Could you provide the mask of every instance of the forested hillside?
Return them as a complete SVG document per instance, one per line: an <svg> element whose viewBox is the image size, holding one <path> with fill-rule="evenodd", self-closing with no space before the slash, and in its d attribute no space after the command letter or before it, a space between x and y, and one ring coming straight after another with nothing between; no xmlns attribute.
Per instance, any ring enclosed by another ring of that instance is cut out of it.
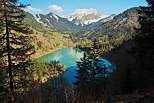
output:
<svg viewBox="0 0 154 103"><path fill-rule="evenodd" d="M135 31L134 32L134 28L139 26L138 19L138 14L137 10L139 10L139 8L131 8L116 16L111 20L103 24L98 27L94 28L91 32L87 34L88 38L99 37L108 36L109 40L111 38L120 38L121 36L121 39L123 35L124 37L122 38L129 38L133 35Z"/></svg>
<svg viewBox="0 0 154 103"><path fill-rule="evenodd" d="M73 44L70 38L69 37L69 33L65 33L68 32L72 32L70 31L65 30L61 31L61 32L50 26L46 24L46 25L37 21L35 17L31 14L27 12L24 12L25 16L26 16L23 21L24 24L29 26L32 31L32 33L30 35L31 39L28 40L30 40L30 44L29 45L33 46L33 51L34 49L36 53L33 56L32 54L32 58L35 58L49 53L53 50L57 50L59 49ZM56 27L58 26L54 26L52 27ZM52 22L55 23L55 21Z"/></svg>
<svg viewBox="0 0 154 103"><path fill-rule="evenodd" d="M75 36L76 39L80 39L81 41L79 42L84 42L85 45L88 45L90 41L96 38L100 43L100 46L105 49L103 51L111 50L111 49L119 46L125 41L132 39L132 37L136 35L134 27L135 28L136 28L140 26L139 21L138 23L138 19L139 13L138 15L138 10L140 10L139 6L134 8L131 8L116 16L111 20L106 22L99 26L94 28L90 31L82 31L78 32ZM83 44L82 46L84 47Z"/></svg>
<svg viewBox="0 0 154 103"><path fill-rule="evenodd" d="M76 35L80 38L81 42L81 45L78 45L78 48L91 52L91 47L93 51L93 49L100 48L100 49L99 53L96 49L94 53L98 53L98 55L101 50L102 54L99 57L105 58L111 62L116 69L113 73L109 78L110 78L108 82L103 85L109 85L108 90L106 87L107 95L108 95L108 93L112 95L112 97L113 103L123 102L130 103L153 103L154 99L153 94L154 89L153 86L154 81L153 76L154 73L153 69L154 65L153 64L154 58L153 38L154 40L153 29L154 25L153 16L153 5L154 5L153 1L147 0L148 4L150 5L146 7L134 8L128 9L128 10L114 17L114 19L103 24L89 32L86 31L82 32L81 31L79 35ZM84 67L88 69L89 65L88 63L89 58L88 57L84 57L80 65L80 72L77 73L85 73L85 74L80 74L81 77L78 79L82 83L80 83L82 86L85 85L81 80L82 76L82 81L87 80L82 75L86 75L86 71L86 69L83 69ZM90 47L91 41L94 41L97 40L97 44L100 46ZM105 73L108 73L104 69L106 68L103 68ZM96 66L95 70L99 69ZM86 92L80 88L81 91ZM108 100L108 96L106 98L106 100ZM108 101L104 103L109 103L109 101ZM107 91L109 90L111 93ZM93 72L96 73L98 72Z"/></svg>
<svg viewBox="0 0 154 103"><path fill-rule="evenodd" d="M95 9L78 9L73 13L66 16L59 16L54 13L48 11L45 15L43 10L26 5L21 4L16 0L0 0L0 103L153 103L154 99L154 19L154 0L146 0L147 6L133 7L117 15L106 16L101 14ZM49 5L48 10L64 14L67 12L57 5ZM42 14L29 13L24 11L27 6L29 11L38 12L42 12ZM43 2L38 0L38 2L43 4ZM30 1L36 4L36 2Z"/></svg>
<svg viewBox="0 0 154 103"><path fill-rule="evenodd" d="M45 82L50 78L56 75L65 71L65 67L56 61L45 63L37 63L36 61L32 61L32 59L38 57L36 56L45 55L46 52L49 53L53 50L63 48L63 47L68 45L68 36L69 35L56 32L52 32L47 29L38 23L32 18L29 18L33 16L32 15L28 13L28 15L24 22L23 21L25 17L26 16L24 11L22 10L27 6L20 4L17 5L17 1L15 0L12 1L8 0L3 0L1 1L0 2L0 102L3 103L15 103L21 99L22 100L23 100L23 96L27 95L29 91L30 92L35 89L43 82ZM43 29L45 30L40 30Z"/></svg>

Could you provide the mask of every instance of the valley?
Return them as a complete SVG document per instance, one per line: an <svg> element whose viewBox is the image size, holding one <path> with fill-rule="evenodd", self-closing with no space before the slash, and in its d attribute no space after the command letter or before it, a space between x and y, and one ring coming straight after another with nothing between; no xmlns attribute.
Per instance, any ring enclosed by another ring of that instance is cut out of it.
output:
<svg viewBox="0 0 154 103"><path fill-rule="evenodd" d="M39 58L39 55L43 53L44 54L50 53L50 50L55 47L60 48L71 46L78 44L80 44L81 41L76 42L72 43L77 39L91 40L94 38L99 38L99 40L101 40L106 41L101 44L110 44L111 49L112 48L119 45L124 41L131 39L134 32L133 27L138 27L137 20L138 16L137 11L138 8L132 8L118 15L112 14L114 15L108 16L102 15L95 9L82 9L77 10L73 13L67 16L62 16L62 17L55 15L57 14L50 13L45 15L41 14L33 15L29 13L25 13L27 17L25 18L24 23L25 23L31 26L34 32L31 36L35 39L32 44L34 47L36 51L37 49L35 56ZM78 22L74 22L77 17L80 22L78 25ZM87 18L87 19L88 20L84 19L85 18ZM89 19L87 17L89 16ZM89 23L89 24L86 23L90 22ZM92 15L93 17L90 16ZM90 20L91 22L88 21Z"/></svg>
<svg viewBox="0 0 154 103"><path fill-rule="evenodd" d="M122 2L117 0L117 2L113 1L109 3L108 1L103 2L101 1L96 2L89 0L87 3L86 0L82 2L76 1L68 3L71 0L66 0L66 2L57 1L53 1L53 3L49 3L50 1L41 2L39 1L28 1L36 6L35 7L28 4L24 5L19 3L27 3L27 1L18 2L17 0L1 0L0 3L0 103L78 103L153 103L154 99L153 92L154 94L154 73L153 69L154 53L154 34L153 36L154 30L154 2L150 0L146 0L147 6L139 6L139 3L127 5L135 1L126 1L129 3ZM124 4L122 5L117 4L118 2ZM67 3L71 5L67 6ZM97 3L102 3L101 5Z"/></svg>

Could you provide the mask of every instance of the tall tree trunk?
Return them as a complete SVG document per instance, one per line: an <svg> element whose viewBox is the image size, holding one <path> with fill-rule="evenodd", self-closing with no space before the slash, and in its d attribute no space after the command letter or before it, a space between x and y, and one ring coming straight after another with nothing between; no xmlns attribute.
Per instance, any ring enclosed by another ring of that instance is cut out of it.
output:
<svg viewBox="0 0 154 103"><path fill-rule="evenodd" d="M4 8L5 12L4 10L5 15L4 13L5 17L5 22L6 36L7 46L8 60L8 66L9 76L10 84L9 82L10 86L10 103L14 103L14 91L13 82L12 69L11 55L10 45L9 36L8 20L7 15L7 5L6 7L7 0L5 0Z"/></svg>

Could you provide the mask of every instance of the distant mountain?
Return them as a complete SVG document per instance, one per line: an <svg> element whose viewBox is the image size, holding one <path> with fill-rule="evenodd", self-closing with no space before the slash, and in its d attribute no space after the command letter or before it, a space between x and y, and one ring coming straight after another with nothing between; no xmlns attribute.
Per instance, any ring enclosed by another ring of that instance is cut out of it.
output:
<svg viewBox="0 0 154 103"><path fill-rule="evenodd" d="M96 22L91 23L91 24L85 26L92 28L92 27L96 27L104 23L113 19L116 15L117 14L113 14L109 16L100 20Z"/></svg>
<svg viewBox="0 0 154 103"><path fill-rule="evenodd" d="M31 27L39 31L45 32L48 31L53 31L53 29L47 27L43 24L39 22L35 19L34 15L33 15L28 12L24 12L24 13L26 16L26 17L23 22L25 23L23 24L27 24Z"/></svg>
<svg viewBox="0 0 154 103"><path fill-rule="evenodd" d="M59 16L55 14L50 12L49 14L45 14L44 16L44 14L40 14L34 15L35 19L37 22L42 24L47 27L52 29L53 30L61 32L74 32L82 30L81 29L81 27L74 24L66 19Z"/></svg>
<svg viewBox="0 0 154 103"><path fill-rule="evenodd" d="M99 13L96 9L77 9L77 10L70 14L71 15L62 16L62 17L67 19L71 22L77 25L82 25L80 26L88 25L92 23L96 22L102 19L108 17L105 15L103 15Z"/></svg>
<svg viewBox="0 0 154 103"><path fill-rule="evenodd" d="M123 38L121 37L126 38L124 37L128 38L131 37L134 33L134 27L138 27L139 26L138 19L138 14L137 10L140 8L135 7L137 8L132 8L127 10L120 14L116 16L111 20L106 22L99 26L95 28L94 27L92 31L89 32L91 33L86 34L88 38L99 37L103 37L105 35L109 38L115 38L113 37L117 38L119 37Z"/></svg>
<svg viewBox="0 0 154 103"><path fill-rule="evenodd" d="M77 33L83 30L84 31L90 30L91 28L96 27L102 24L103 23L108 21L112 19L116 15L112 15L108 17L99 13L96 9L78 9L73 13L67 16L63 17L61 17L51 12L47 14L39 14L33 15L27 12L24 13L28 16L27 17L24 22L30 25L34 28L36 29L40 29L42 31L51 31L73 33Z"/></svg>
<svg viewBox="0 0 154 103"><path fill-rule="evenodd" d="M50 53L52 49L56 48L60 48L64 47L68 45L68 41L69 41L69 45L73 44L72 43L70 39L68 34L70 33L62 32L56 32L58 31L54 29L56 28L51 28L52 23L51 25L50 25L43 21L42 21L35 18L37 17L27 12L25 12L23 13L27 16L26 17L23 22L23 24L24 24L28 25L31 30L33 31L32 34L29 34L30 38L29 43L30 41L29 45L33 46L33 51L34 49L36 53L32 55L32 59L33 57L35 58L41 55L44 55ZM56 17L55 15L55 20L57 20ZM42 19L44 20L43 17ZM54 20L53 22L55 22Z"/></svg>

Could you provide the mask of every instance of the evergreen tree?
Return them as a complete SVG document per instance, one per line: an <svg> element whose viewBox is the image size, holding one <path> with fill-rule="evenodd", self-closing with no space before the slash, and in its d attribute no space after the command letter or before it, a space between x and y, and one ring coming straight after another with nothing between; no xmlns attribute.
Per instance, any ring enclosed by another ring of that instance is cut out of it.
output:
<svg viewBox="0 0 154 103"><path fill-rule="evenodd" d="M104 63L102 63L103 61L98 58L101 56L101 55L103 51L102 50L99 45L99 44L95 38L93 41L92 47L91 45L90 56L89 58L92 63L90 64L92 64L89 71L90 71L90 75L89 73L91 80L90 78L91 84L91 90L93 97L98 98L102 98L102 96L105 100L107 98L103 96L105 96L106 95L107 97L106 91L107 93L107 78L109 77L109 73Z"/></svg>
<svg viewBox="0 0 154 103"><path fill-rule="evenodd" d="M107 76L109 76L108 73L107 69L102 61L97 58L101 55L101 51L97 43L96 39L95 38L91 47L90 54L89 56L86 56L85 53L83 58L81 58L81 62L78 62L79 71L78 69L77 72L78 76L75 77L79 80L74 84L78 87L76 87L76 91L78 94L79 100L82 100L82 102L86 102L88 101L92 103L93 99L94 101L98 101L100 98L104 97L104 101L106 99L105 96L107 94L105 94L107 87Z"/></svg>
<svg viewBox="0 0 154 103"><path fill-rule="evenodd" d="M135 86L138 87L143 88L147 86L153 85L154 81L153 79L154 69L153 70L154 66L153 64L154 58L154 45L153 47L154 41L154 1L152 0L145 0L148 2L149 6L144 7L142 6L140 11L139 9L139 18L138 20L140 24L140 27L135 29L137 34L135 37L135 43L136 43L132 53L136 60L138 64L136 65L138 66L136 72L137 83L139 85Z"/></svg>
<svg viewBox="0 0 154 103"><path fill-rule="evenodd" d="M91 92L94 97L95 97L96 93L97 95L98 93L97 94L95 89L99 89L97 88L96 87L96 86L98 82L96 79L98 75L98 71L101 69L98 65L98 61L99 62L97 58L100 56L100 49L97 43L97 40L95 39L94 38L93 43L90 49L90 55L89 59L91 62L91 66L89 72L90 70L90 74L88 75L90 75L91 87Z"/></svg>
<svg viewBox="0 0 154 103"><path fill-rule="evenodd" d="M29 65L29 57L31 54L31 52L27 52L33 47L28 46L29 36L24 35L32 32L28 27L22 24L22 20L23 20L25 16L22 9L22 8L26 7L23 5L19 5L17 4L17 0L1 0L0 3L0 49L0 60L1 58L4 62L1 64L4 65L0 68L3 73L3 78L5 78L4 81L6 78L6 81L3 86L4 90L6 89L6 91L2 91L1 94L5 93L9 94L10 100L11 103L13 103L15 95L21 92L22 91L27 89L27 83L30 78L29 76L30 72L26 67ZM5 100L8 101L8 99ZM8 86L9 84L9 88Z"/></svg>
<svg viewBox="0 0 154 103"><path fill-rule="evenodd" d="M91 61L89 61L87 55L86 57L86 53L84 53L84 57L82 59L81 57L81 62L77 62L77 63L79 70L75 70L77 71L77 75L79 76L75 76L78 80L78 81L74 83L77 87L76 88L77 93L76 94L78 98L77 99L81 102L86 102L86 97L87 99L90 95L88 94L90 94L89 89L91 88L89 88L90 86L89 73L88 69L89 71L91 66Z"/></svg>

